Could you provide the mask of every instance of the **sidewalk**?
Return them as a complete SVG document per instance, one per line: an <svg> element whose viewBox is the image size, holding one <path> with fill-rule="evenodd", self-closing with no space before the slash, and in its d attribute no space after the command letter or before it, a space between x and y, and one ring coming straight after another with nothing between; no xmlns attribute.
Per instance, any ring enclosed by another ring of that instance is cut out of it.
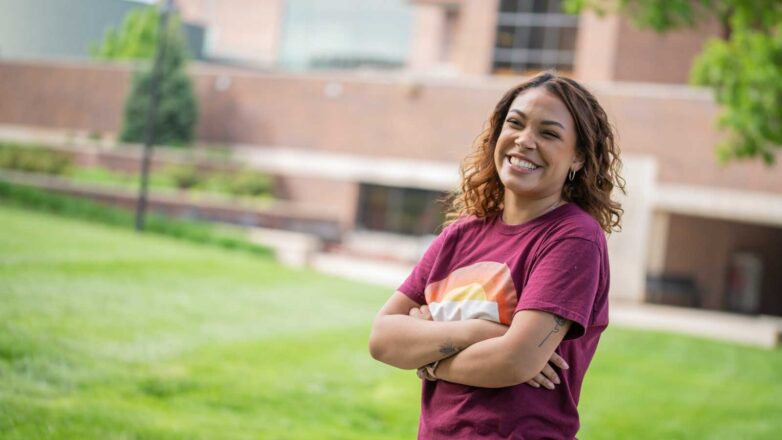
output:
<svg viewBox="0 0 782 440"><path fill-rule="evenodd" d="M610 322L614 325L630 328L678 333L686 335L767 348L773 348L782 344L782 317L766 316L747 316L733 313L649 304L638 304L614 301L610 305ZM355 280L387 287L390 294L405 280L414 265L380 262L341 255L318 253L311 261L311 267L322 272Z"/></svg>

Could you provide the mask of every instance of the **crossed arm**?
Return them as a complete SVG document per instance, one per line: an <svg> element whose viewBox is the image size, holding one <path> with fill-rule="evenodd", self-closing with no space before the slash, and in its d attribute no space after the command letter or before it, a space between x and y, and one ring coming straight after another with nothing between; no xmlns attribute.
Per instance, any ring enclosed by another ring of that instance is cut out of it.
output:
<svg viewBox="0 0 782 440"><path fill-rule="evenodd" d="M510 386L525 383L535 386L543 385L550 389L560 381L548 361L561 368L567 368L567 364L554 352L569 328L570 322L550 313L533 310L526 310L516 313L510 327L480 319L449 322L440 322L415 318L420 306L401 292L396 292L380 311L374 321L370 341L370 352L375 359L393 366L406 369L418 368L429 363L440 360L436 372L437 378L460 384L489 388Z"/></svg>

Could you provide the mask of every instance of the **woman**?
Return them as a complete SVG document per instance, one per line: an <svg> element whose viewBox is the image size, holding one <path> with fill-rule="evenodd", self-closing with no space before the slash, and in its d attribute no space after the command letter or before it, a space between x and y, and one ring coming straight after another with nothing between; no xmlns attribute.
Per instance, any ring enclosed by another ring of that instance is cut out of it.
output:
<svg viewBox="0 0 782 440"><path fill-rule="evenodd" d="M623 210L610 196L615 186L624 191L619 152L606 114L593 95L575 81L546 71L509 90L497 105L476 148L463 164L460 190L454 194L445 227L410 274L376 316L370 339L370 351L375 359L400 368L417 369L423 380L419 439L574 439L579 427L578 402L582 381L608 319L609 270L605 234L619 228Z"/></svg>

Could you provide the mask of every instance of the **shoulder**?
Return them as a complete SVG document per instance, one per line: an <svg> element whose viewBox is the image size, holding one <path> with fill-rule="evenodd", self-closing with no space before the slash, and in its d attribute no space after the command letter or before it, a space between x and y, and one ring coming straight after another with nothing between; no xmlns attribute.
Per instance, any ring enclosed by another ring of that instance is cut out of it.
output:
<svg viewBox="0 0 782 440"><path fill-rule="evenodd" d="M552 220L552 232L556 239L573 238L580 238L598 243L605 240L605 235L598 221L580 207L573 203L568 203L564 208L561 215Z"/></svg>
<svg viewBox="0 0 782 440"><path fill-rule="evenodd" d="M461 217L448 225L443 229L442 234L449 236L458 236L467 231L480 230L486 228L489 224L491 218L480 218L473 215Z"/></svg>

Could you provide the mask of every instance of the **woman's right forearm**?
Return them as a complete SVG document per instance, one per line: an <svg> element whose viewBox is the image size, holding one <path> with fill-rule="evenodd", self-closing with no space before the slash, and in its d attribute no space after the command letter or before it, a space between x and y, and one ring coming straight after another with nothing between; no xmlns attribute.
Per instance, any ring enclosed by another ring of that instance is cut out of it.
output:
<svg viewBox="0 0 782 440"><path fill-rule="evenodd" d="M442 322L414 318L406 315L394 314L379 316L374 321L370 338L370 352L375 359L398 368L414 369L438 360L449 357L477 342L503 335L508 327L497 323L476 319Z"/></svg>

